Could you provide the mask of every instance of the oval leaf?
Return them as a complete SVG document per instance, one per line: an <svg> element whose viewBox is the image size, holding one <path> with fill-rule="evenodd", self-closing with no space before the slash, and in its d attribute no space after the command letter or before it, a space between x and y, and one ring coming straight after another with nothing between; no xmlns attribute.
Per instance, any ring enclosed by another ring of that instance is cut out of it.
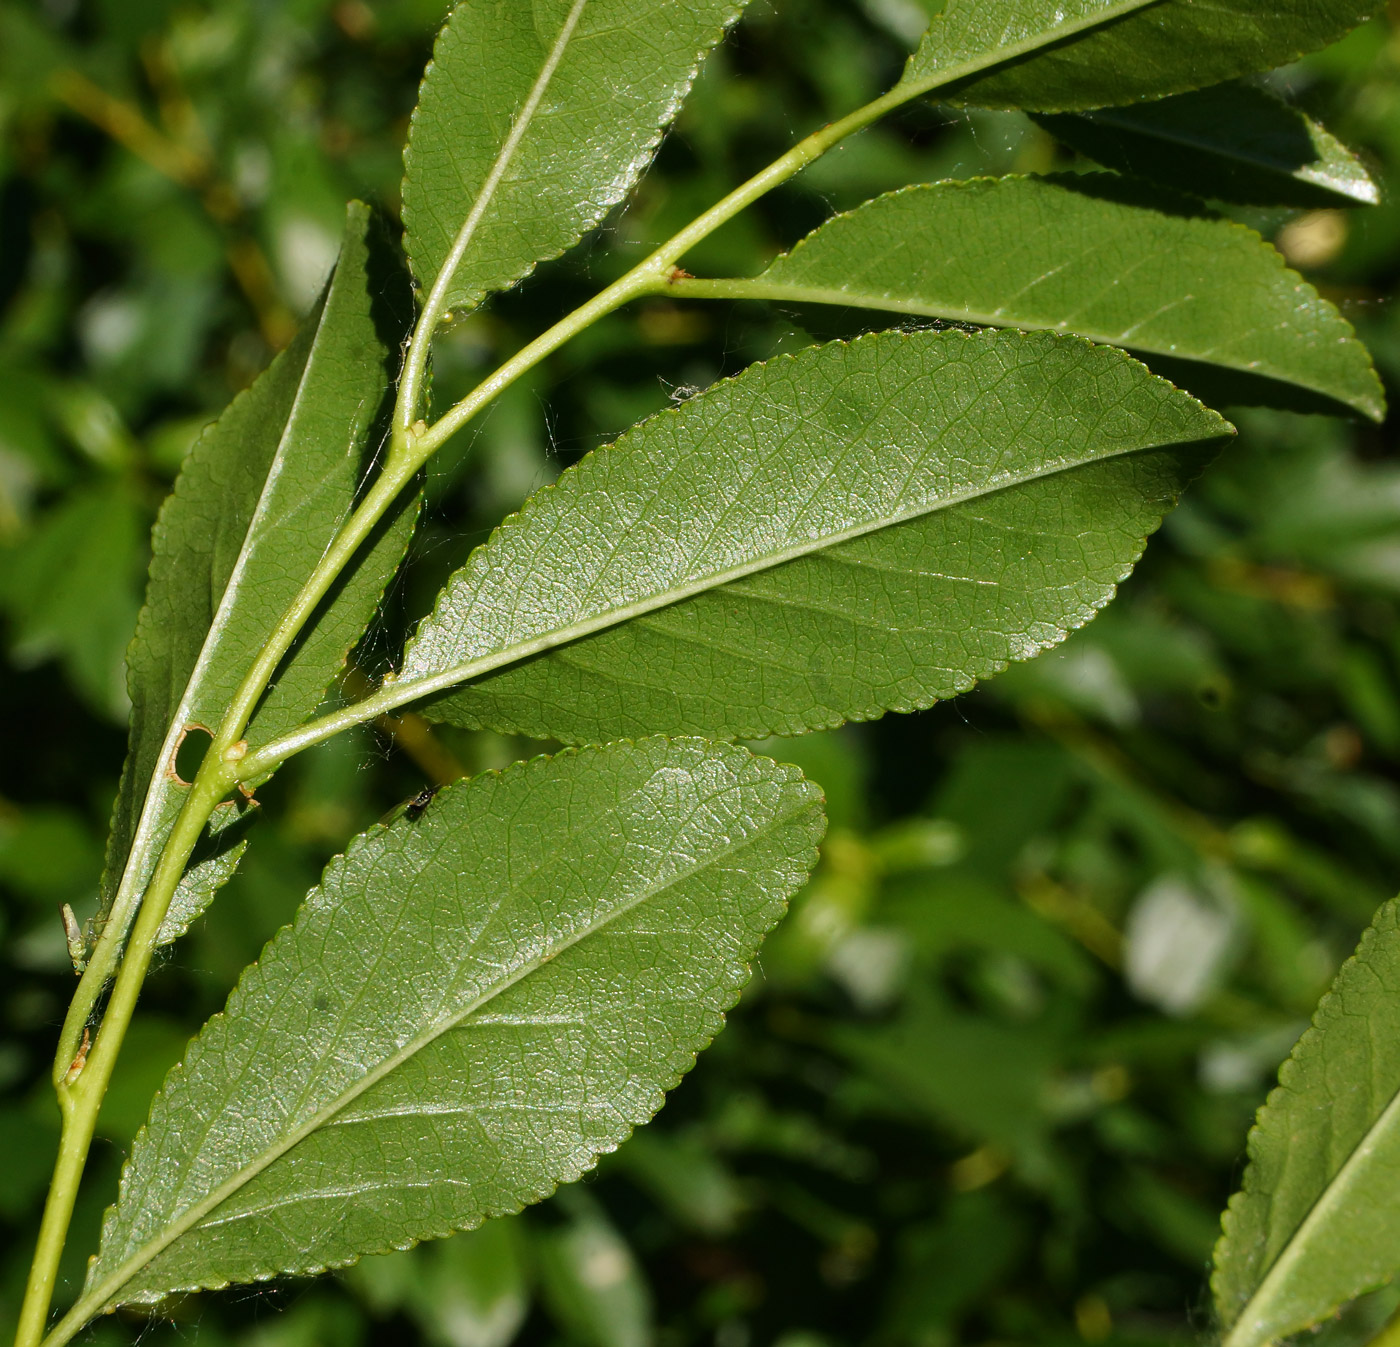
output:
<svg viewBox="0 0 1400 1347"><path fill-rule="evenodd" d="M753 281L715 283L711 293L721 296L851 305L978 324L1070 331L1154 358L1213 366L1245 378L1222 391L1234 402L1289 401L1295 388L1334 401L1378 421L1385 415L1384 392L1367 351L1343 317L1253 232L1228 221L1161 212L1143 203L1142 191L1107 173L1047 179L1015 177L913 187L881 197L825 223ZM706 282L681 281L676 293L706 296ZM1171 364L1171 375L1193 387L1191 366Z"/></svg>
<svg viewBox="0 0 1400 1347"><path fill-rule="evenodd" d="M1400 1189L1400 998L1400 901L1385 903L1319 1006L1312 1025L1295 1046L1250 1135L1242 1190L1231 1199L1216 1253L1212 1286L1229 1347L1260 1347L1323 1321L1348 1301L1389 1281L1400 1269L1400 1221L1395 1198Z"/></svg>
<svg viewBox="0 0 1400 1347"><path fill-rule="evenodd" d="M106 922L121 889L123 909L142 892L187 788L169 772L184 725L217 725L239 682L354 504L391 377L390 364L411 321L411 303L400 265L359 202L350 204L340 261L321 305L290 346L246 392L238 396L193 447L155 525L146 602L127 658L132 710L129 750L114 811L97 926ZM265 740L292 729L315 710L371 616L405 549L416 508L409 500L391 513L317 614L280 669L248 732ZM182 901L161 938L178 935L229 873L208 867L187 877L186 892L201 894L198 902Z"/></svg>
<svg viewBox="0 0 1400 1347"><path fill-rule="evenodd" d="M1134 106L1108 109L1081 115L1041 115L1035 119L1063 143L1110 168L1129 173L1196 196L1247 204L1317 207L1379 203L1380 190L1356 156L1304 112L1251 85L1234 83Z"/></svg>
<svg viewBox="0 0 1400 1347"><path fill-rule="evenodd" d="M1277 0L1265 8L1254 0L1057 0L948 0L908 64L901 85L920 90L939 87L939 97L976 106L1066 112L1122 104L1200 88L1278 66L1335 41L1381 8L1377 0Z"/></svg>
<svg viewBox="0 0 1400 1347"><path fill-rule="evenodd" d="M371 829L330 865L292 926L282 930L170 1075L134 1148L73 1322L115 1304L154 1301L171 1292L319 1270L511 1213L585 1171L649 1116L715 1033L748 977L748 962L815 860L822 824L819 792L797 772L733 747L654 739L540 759L442 791L419 819Z"/></svg>
<svg viewBox="0 0 1400 1347"><path fill-rule="evenodd" d="M431 289L457 244L464 244L447 293L448 309L475 306L485 294L521 279L539 262L562 252L602 219L636 181L689 88L702 59L747 0L469 0L456 8L438 39L411 125L403 190L405 241L414 275L422 289Z"/></svg>
<svg viewBox="0 0 1400 1347"><path fill-rule="evenodd" d="M626 434L616 445L589 456L509 520L449 583L408 649L398 689L405 697L480 680L426 707L429 716L582 742L663 729L740 737L797 732L929 705L1060 639L1105 604L1183 484L1230 427L1119 351L1049 334L883 333L760 365Z"/></svg>

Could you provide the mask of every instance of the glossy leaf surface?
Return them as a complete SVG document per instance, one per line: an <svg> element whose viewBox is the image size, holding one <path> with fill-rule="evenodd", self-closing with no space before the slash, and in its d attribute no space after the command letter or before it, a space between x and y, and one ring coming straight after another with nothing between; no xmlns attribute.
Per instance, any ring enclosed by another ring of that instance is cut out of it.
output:
<svg viewBox="0 0 1400 1347"><path fill-rule="evenodd" d="M1278 66L1335 41L1378 9L1373 0L1278 0L1263 8L1254 0L1218 0L1210 4L1177 0L947 0L909 63L902 82L923 87L939 86L939 96L977 106L1062 111L1118 105L1199 88Z"/></svg>
<svg viewBox="0 0 1400 1347"><path fill-rule="evenodd" d="M1102 164L1197 196L1250 204L1315 207L1379 203L1380 190L1356 155L1305 113L1252 85L1233 83L1157 101L1077 115L1043 115L1036 119L1062 142Z"/></svg>
<svg viewBox="0 0 1400 1347"><path fill-rule="evenodd" d="M978 324L1070 331L1144 355L1215 366L1249 378L1234 401L1268 400L1268 381L1319 395L1378 421L1385 415L1384 393L1367 351L1343 317L1253 232L1231 222L1152 210L1140 190L1108 174L1047 179L1016 177L914 187L884 196L824 224L740 292L773 299L852 305ZM1190 387L1190 369L1175 375Z"/></svg>
<svg viewBox="0 0 1400 1347"><path fill-rule="evenodd" d="M118 881L133 892L142 889L187 788L173 776L173 758L182 726L217 725L240 680L350 511L373 446L370 441L389 383L389 363L411 316L406 287L362 204L350 208L340 263L323 302L291 345L195 444L156 524L146 603L127 659L133 708L129 753L114 814L99 924L113 901ZM295 727L315 709L366 625L403 552L416 509L409 503L392 514L313 618L312 625L282 665L248 732L265 739ZM221 880L212 872L186 880L210 894ZM190 908L167 934L195 915Z"/></svg>
<svg viewBox="0 0 1400 1347"><path fill-rule="evenodd" d="M823 824L819 792L797 771L732 747L654 739L538 759L443 790L420 818L368 830L331 864L295 922L276 937L168 1079L129 1161L82 1307L157 1299L168 1291L315 1271L511 1213L579 1175L652 1114L714 1033L748 977L750 958L813 863Z"/></svg>
<svg viewBox="0 0 1400 1347"><path fill-rule="evenodd" d="M579 240L624 196L650 159L665 126L673 118L705 55L741 10L743 0L469 0L457 6L438 39L412 120L403 192L406 245L415 279L424 290L430 289L463 230L468 237L446 296L448 309L474 306L486 293L507 286Z"/></svg>
<svg viewBox="0 0 1400 1347"><path fill-rule="evenodd" d="M1048 334L883 333L760 365L649 421L583 461L504 524L448 585L407 650L400 690L444 688L473 675L481 680L427 707L431 716L578 742L658 729L741 737L795 732L930 704L1060 639L1106 602L1185 480L1229 428L1225 422L1118 351Z"/></svg>
<svg viewBox="0 0 1400 1347"><path fill-rule="evenodd" d="M1250 1134L1243 1189L1231 1199L1215 1258L1213 1288L1228 1347L1258 1347L1322 1322L1345 1302L1388 1281L1400 1268L1400 1223L1394 1195L1400 1190L1400 899L1383 906L1320 1005L1311 1026L1296 1045Z"/></svg>

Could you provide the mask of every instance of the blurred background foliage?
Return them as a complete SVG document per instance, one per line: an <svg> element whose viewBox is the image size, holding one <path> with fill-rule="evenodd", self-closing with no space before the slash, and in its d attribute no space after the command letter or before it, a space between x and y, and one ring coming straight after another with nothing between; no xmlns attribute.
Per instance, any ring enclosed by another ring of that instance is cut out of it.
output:
<svg viewBox="0 0 1400 1347"><path fill-rule="evenodd" d="M660 1117L583 1181L523 1216L314 1282L230 1290L99 1325L85 1341L300 1347L362 1344L785 1347L940 1347L955 1343L1187 1343L1210 1330L1203 1275L1253 1111L1332 973L1400 872L1400 475L1387 428L1242 409L1240 436L1171 518L1113 609L1058 650L932 712L761 746L824 785L832 823L820 871L773 940L742 1006ZM0 5L0 693L6 727L0 765L0 1322L13 1319L56 1133L46 1062L72 984L56 905L91 903L124 743L123 653L140 601L150 521L193 436L287 339L332 264L345 197L396 215L401 141L444 0L5 0ZM886 88L923 19L913 0L759 0L711 63L635 199L573 254L463 321L439 344L435 375L439 407L795 138ZM602 321L507 395L431 467L428 517L406 574L357 659L374 673L441 580L506 512L594 444L749 361L851 330L859 315L747 305L684 308L653 300ZM164 1071L345 840L438 774L488 769L541 746L440 729L436 750L363 731L296 758L273 784L241 874L153 977L124 1055L65 1273L71 1293L127 1146ZM697 249L691 270L748 273L834 210L916 180L1085 166L1022 115L914 108L856 138ZM1368 211L1234 212L1271 237L1359 326L1394 396L1400 384L1400 196ZM1367 156L1382 182L1400 183L1400 29L1381 19L1271 81ZM1328 1331L1355 1343L1396 1298L1381 1296Z"/></svg>

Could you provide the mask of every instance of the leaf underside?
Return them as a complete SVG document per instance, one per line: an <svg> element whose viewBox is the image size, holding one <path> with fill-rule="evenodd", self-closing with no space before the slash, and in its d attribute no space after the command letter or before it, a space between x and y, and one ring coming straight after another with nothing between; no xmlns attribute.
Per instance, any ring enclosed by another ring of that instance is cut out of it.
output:
<svg viewBox="0 0 1400 1347"><path fill-rule="evenodd" d="M1275 0L1267 6L1247 0L1037 0L948 0L910 61L903 78L905 84L927 85L967 69L971 73L950 87L939 88L938 97L975 106L1015 108L1037 111L1073 111L1117 105L1184 92L1276 67L1331 43L1379 10L1377 0Z"/></svg>
<svg viewBox="0 0 1400 1347"><path fill-rule="evenodd" d="M237 397L194 446L155 526L148 595L127 660L133 707L130 744L114 814L97 925L105 922L119 882L136 892L143 888L188 789L169 773L180 729L187 724L217 725L241 678L350 511L373 449L372 439L390 382L390 361L412 316L402 272L363 205L351 203L341 258L323 302L293 342L249 390ZM368 622L405 549L417 506L409 499L391 513L336 587L281 668L247 732L264 740L292 729L314 711ZM186 874L183 889L203 896L177 905L183 915L165 925L162 940L174 938L232 872L225 850Z"/></svg>
<svg viewBox="0 0 1400 1347"><path fill-rule="evenodd" d="M425 705L430 717L576 742L663 731L742 737L797 732L929 705L1061 639L1107 601L1176 495L1231 427L1120 351L1048 333L882 333L759 365L629 432L613 446L589 456L502 526L449 583L407 650L399 688L408 693L416 680L478 680Z"/></svg>
<svg viewBox="0 0 1400 1347"><path fill-rule="evenodd" d="M1198 196L1246 204L1316 207L1379 203L1380 190L1356 156L1311 118L1262 89L1247 84L1233 83L1152 102L1078 115L1041 115L1036 119L1060 141L1110 168Z"/></svg>
<svg viewBox="0 0 1400 1347"><path fill-rule="evenodd" d="M421 89L405 155L404 204L405 244L418 286L431 289L464 224L472 220L470 242L447 290L447 308L468 308L574 244L624 197L649 161L664 128L674 118L704 56L740 12L746 0L473 0L457 6L439 37Z"/></svg>
<svg viewBox="0 0 1400 1347"><path fill-rule="evenodd" d="M317 1270L468 1227L537 1199L582 1173L649 1116L715 1033L748 977L748 962L813 863L823 824L820 793L797 772L732 746L652 739L541 758L443 790L420 818L368 830L332 863L294 922L274 939L167 1079L130 1159L81 1303L88 1312L198 1288Z"/></svg>
<svg viewBox="0 0 1400 1347"><path fill-rule="evenodd" d="M1312 1025L1295 1046L1250 1135L1243 1187L1230 1201L1216 1253L1212 1288L1229 1347L1258 1347L1322 1322L1348 1301L1387 1282L1400 1268L1400 1215L1394 1196L1400 1189L1400 899L1384 905L1319 1006Z"/></svg>
<svg viewBox="0 0 1400 1347"><path fill-rule="evenodd" d="M1284 264L1281 255L1244 226L1183 211L1154 210L1158 198L1111 174L1010 177L912 187L886 195L826 222L750 284L765 298L852 305L971 323L1068 331L1154 358L1218 367L1248 382L1238 390L1214 375L1238 401L1288 400L1297 389L1380 421L1385 417L1384 391L1366 349L1334 306ZM1173 375L1190 384L1190 367L1174 366Z"/></svg>

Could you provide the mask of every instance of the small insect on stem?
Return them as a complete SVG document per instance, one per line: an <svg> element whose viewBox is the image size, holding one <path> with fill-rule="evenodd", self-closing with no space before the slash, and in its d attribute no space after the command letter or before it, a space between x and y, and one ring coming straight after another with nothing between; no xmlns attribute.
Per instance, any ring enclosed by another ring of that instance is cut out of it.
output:
<svg viewBox="0 0 1400 1347"><path fill-rule="evenodd" d="M438 791L439 786L431 785L424 787L406 801L390 809L380 820L381 825L389 825L401 819L405 819L411 822L417 820L427 808Z"/></svg>
<svg viewBox="0 0 1400 1347"><path fill-rule="evenodd" d="M64 902L60 909L68 952L75 974L81 976L87 965L87 956L86 944L80 926L70 905Z"/></svg>

